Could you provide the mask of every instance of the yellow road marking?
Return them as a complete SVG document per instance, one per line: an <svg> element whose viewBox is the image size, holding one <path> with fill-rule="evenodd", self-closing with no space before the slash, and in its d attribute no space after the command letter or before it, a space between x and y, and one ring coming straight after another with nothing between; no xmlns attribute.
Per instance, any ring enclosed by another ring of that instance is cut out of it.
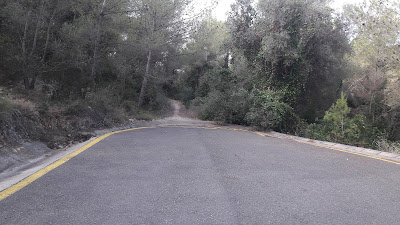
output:
<svg viewBox="0 0 400 225"><path fill-rule="evenodd" d="M76 156L84 151L88 149L102 140L114 134L120 133L122 132L136 130L141 129L152 128L154 127L141 127L139 128L135 128L117 131L109 133L106 134L99 137L87 144L81 148L62 158L53 163L38 171L22 180L16 184L0 192L0 201L4 199L33 182L52 170L63 164L72 158Z"/></svg>
<svg viewBox="0 0 400 225"><path fill-rule="evenodd" d="M254 132L257 134L261 136L265 137L265 135L263 133L259 132Z"/></svg>
<svg viewBox="0 0 400 225"><path fill-rule="evenodd" d="M84 151L88 149L102 140L114 134L129 131L152 128L157 128L155 127L141 127L137 128L134 128L117 131L105 134L99 137L87 144L81 148L62 158L40 170L31 175L14 185L0 192L0 201L4 199L18 191L41 177L52 170L63 164ZM359 153L348 151L330 147L324 146L319 145L311 143L292 140L297 142L314 146L333 150L352 154L366 157L387 162L395 164L400 165L400 163L393 161L375 157ZM230 128L217 127L213 127L177 126L170 125L166 126L158 126L161 127L173 127L182 128L213 129L220 129L236 131L240 131L251 132L247 130L242 129ZM252 132L261 136L267 136L260 132ZM283 139L278 137L276 138Z"/></svg>

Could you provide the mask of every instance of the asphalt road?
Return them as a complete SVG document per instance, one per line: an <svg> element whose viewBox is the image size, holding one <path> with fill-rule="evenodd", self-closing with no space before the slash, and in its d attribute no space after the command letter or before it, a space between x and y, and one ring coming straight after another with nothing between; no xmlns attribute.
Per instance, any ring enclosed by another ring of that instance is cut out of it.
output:
<svg viewBox="0 0 400 225"><path fill-rule="evenodd" d="M196 129L167 127L137 130L112 135L0 202L0 224L203 224L400 224L400 166L382 161L294 142L260 136L255 133L240 131Z"/></svg>

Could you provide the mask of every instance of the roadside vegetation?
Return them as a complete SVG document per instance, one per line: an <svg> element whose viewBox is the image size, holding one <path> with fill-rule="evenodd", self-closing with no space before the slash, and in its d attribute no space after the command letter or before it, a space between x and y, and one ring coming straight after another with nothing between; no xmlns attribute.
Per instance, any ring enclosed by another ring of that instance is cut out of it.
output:
<svg viewBox="0 0 400 225"><path fill-rule="evenodd" d="M186 26L181 18L187 0L171 1L154 0L140 1L118 0L66 0L12 1L0 1L0 144L16 145L25 140L41 140L53 148L65 145L72 141L85 139L86 131L119 125L131 119L140 120L152 120L170 108L166 98L169 83L173 79L177 52L182 44Z"/></svg>
<svg viewBox="0 0 400 225"><path fill-rule="evenodd" d="M249 126L262 130L273 130L316 139L374 148L386 151L400 152L400 4L394 0L367 0L360 4L346 5L341 13L333 12L327 0L279 0L236 0L232 6L227 21L218 21L212 17L209 9L197 12L193 8L196 2L189 0L64 0L14 1L0 1L0 145L17 144L22 140L41 140L53 148L83 139L89 130L118 125L132 119L151 120L169 109L167 98L179 99L202 119Z"/></svg>
<svg viewBox="0 0 400 225"><path fill-rule="evenodd" d="M341 13L335 13L329 6L329 1L312 0L308 1L283 0L279 1L265 0L254 2L250 0L237 0L233 6L228 19L224 24L209 17L204 19L185 51L195 53L196 57L190 58L178 82L179 97L187 106L197 110L200 118L204 119L252 126L264 130L273 130L321 140L336 142L394 152L399 152L400 128L400 4L396 1L369 0L360 4L346 5Z"/></svg>

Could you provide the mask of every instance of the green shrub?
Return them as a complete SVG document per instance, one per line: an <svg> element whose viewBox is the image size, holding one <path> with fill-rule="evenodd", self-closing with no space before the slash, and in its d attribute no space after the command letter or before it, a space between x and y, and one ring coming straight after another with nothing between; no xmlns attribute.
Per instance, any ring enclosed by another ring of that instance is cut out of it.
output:
<svg viewBox="0 0 400 225"><path fill-rule="evenodd" d="M344 143L360 146L364 146L368 143L365 142L365 137L367 133L365 122L366 118L362 115L356 114L345 124L345 130Z"/></svg>
<svg viewBox="0 0 400 225"><path fill-rule="evenodd" d="M0 96L0 113L4 113L9 112L11 111L13 107L12 104L9 100L5 98Z"/></svg>
<svg viewBox="0 0 400 225"><path fill-rule="evenodd" d="M218 121L222 123L241 124L246 124L245 117L249 107L249 92L237 84L237 79L229 69L215 69L207 72L204 76L200 78L199 86L195 93L196 97L191 103L193 107L198 113L200 119Z"/></svg>
<svg viewBox="0 0 400 225"><path fill-rule="evenodd" d="M135 115L135 119L140 120L151 121L155 118L150 114L145 112L139 112Z"/></svg>
<svg viewBox="0 0 400 225"><path fill-rule="evenodd" d="M386 139L380 139L374 142L374 143L377 149L381 151L396 153L400 153L400 142L393 142L389 141Z"/></svg>
<svg viewBox="0 0 400 225"><path fill-rule="evenodd" d="M350 109L347 104L347 98L344 97L344 93L342 91L341 95L341 99L340 97L330 108L325 114L324 119L325 122L332 125L332 128L331 133L334 139L336 140L340 140L344 139L345 133L345 127L346 123L348 123L349 118L348 116L350 112Z"/></svg>
<svg viewBox="0 0 400 225"><path fill-rule="evenodd" d="M199 116L200 119L205 120L212 120L224 122L224 111L227 104L225 101L224 97L221 93L217 91L213 91L206 96L208 97L202 98L197 98L193 101L194 106L198 106Z"/></svg>
<svg viewBox="0 0 400 225"><path fill-rule="evenodd" d="M330 137L330 133L327 125L325 124L324 124L313 123L308 125L305 133L305 137L312 139L324 141L331 141Z"/></svg>
<svg viewBox="0 0 400 225"><path fill-rule="evenodd" d="M288 132L295 132L296 127L300 120L294 112L292 107L288 104L282 101L282 95L279 93L269 89L263 90L255 89L251 95L252 103L250 110L246 115L246 121L251 125L263 129L271 129L279 131Z"/></svg>
<svg viewBox="0 0 400 225"><path fill-rule="evenodd" d="M340 97L331 107L325 114L324 119L324 123L326 127L325 131L329 132L331 140L338 142L349 144L361 145L365 145L364 137L365 137L368 131L366 128L365 122L366 118L362 115L356 115L351 118L350 113L351 109L347 106L347 98L345 98L343 91Z"/></svg>
<svg viewBox="0 0 400 225"><path fill-rule="evenodd" d="M205 120L211 120L218 121L222 123L239 124L245 124L244 120L247 112L248 112L248 94L246 90L239 88L240 89L226 90L225 92L221 92L217 90L210 92L206 97L202 98L196 98L192 103L199 113L199 118Z"/></svg>
<svg viewBox="0 0 400 225"><path fill-rule="evenodd" d="M82 116L87 112L88 108L89 107L87 102L83 100L76 100L68 104L64 112L65 115L73 116L74 115L78 116Z"/></svg>
<svg viewBox="0 0 400 225"><path fill-rule="evenodd" d="M105 114L109 114L113 112L115 108L119 107L118 102L119 104L119 100L117 97L110 88L102 88L104 89L100 89L95 92L91 93L88 94L85 100L90 104L88 105L96 111Z"/></svg>
<svg viewBox="0 0 400 225"><path fill-rule="evenodd" d="M361 146L369 146L370 142L367 137L370 137L372 131L371 126L366 125L366 120L365 116L357 114L351 117L350 112L351 111L347 104L347 100L342 92L340 98L332 105L330 109L326 112L322 122L319 124L315 123L308 125L305 134L307 138L315 139L325 141L332 141L347 144Z"/></svg>
<svg viewBox="0 0 400 225"><path fill-rule="evenodd" d="M44 116L48 116L49 112L49 107L50 107L48 102L47 101L43 101L38 105L37 109L40 115Z"/></svg>
<svg viewBox="0 0 400 225"><path fill-rule="evenodd" d="M138 110L137 107L137 102L129 100L126 100L122 102L121 105L125 110L125 111L129 113L134 112L136 112Z"/></svg>

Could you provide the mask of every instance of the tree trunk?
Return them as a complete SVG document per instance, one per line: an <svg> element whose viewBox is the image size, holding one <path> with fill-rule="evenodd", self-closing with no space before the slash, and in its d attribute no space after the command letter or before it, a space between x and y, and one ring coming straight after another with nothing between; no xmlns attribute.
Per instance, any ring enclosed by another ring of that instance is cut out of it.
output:
<svg viewBox="0 0 400 225"><path fill-rule="evenodd" d="M42 23L40 23L44 8L44 3L41 6L41 2L40 0L38 3L40 6L39 14L37 15L37 19L34 36L32 47L29 57L30 59L28 63L30 62L32 64L36 63L36 61L33 57L34 53L36 49L38 36L41 24ZM30 71L31 75L31 77L27 76L25 87L27 89L33 90L35 87L36 80L39 73L39 67L38 69L36 64L35 67L35 68Z"/></svg>
<svg viewBox="0 0 400 225"><path fill-rule="evenodd" d="M142 107L144 100L144 98L146 91L147 86L148 78L150 71L150 67L152 54L152 50L149 50L147 60L146 69L144 77L141 88L141 91L139 96L138 105L139 108Z"/></svg>
<svg viewBox="0 0 400 225"><path fill-rule="evenodd" d="M44 63L48 48L50 37L50 32L52 25L53 20L55 16L55 14L57 10L58 9L54 9L53 13L48 22L48 24L46 34L46 39L44 48L43 53L41 60L42 63Z"/></svg>
<svg viewBox="0 0 400 225"><path fill-rule="evenodd" d="M28 12L24 28L24 31L21 43L22 56L23 62L23 77L24 85L25 89L29 89L30 84L29 83L28 64L28 56L26 46L27 39L27 35L29 27L30 16L32 12L32 4Z"/></svg>
<svg viewBox="0 0 400 225"><path fill-rule="evenodd" d="M373 106L373 102L375 97L375 93L371 93L373 94L370 94L370 99L369 110L369 114L372 115L372 122L375 122L375 116L372 108Z"/></svg>
<svg viewBox="0 0 400 225"><path fill-rule="evenodd" d="M34 73L30 81L29 88L31 90L33 90L35 87L35 85L38 73L37 71L34 71Z"/></svg>
<svg viewBox="0 0 400 225"><path fill-rule="evenodd" d="M40 21L42 16L43 6L41 6L39 12L38 16L37 14L37 19L35 31L34 36L32 47L30 55L32 58L32 56L34 53L36 49L38 35L40 27ZM41 1L39 1L39 6L41 3Z"/></svg>
<svg viewBox="0 0 400 225"><path fill-rule="evenodd" d="M103 18L104 15L103 14L106 3L106 0L104 0L102 5L98 20L96 35L93 54L93 61L90 78L92 85L95 85L96 74L97 64L98 51L101 37L101 30Z"/></svg>
<svg viewBox="0 0 400 225"><path fill-rule="evenodd" d="M344 137L344 114L343 117L341 119L341 127L342 137Z"/></svg>
<svg viewBox="0 0 400 225"><path fill-rule="evenodd" d="M224 64L223 68L228 69L229 67L229 58L230 56L229 51L228 51L225 56L224 60Z"/></svg>

